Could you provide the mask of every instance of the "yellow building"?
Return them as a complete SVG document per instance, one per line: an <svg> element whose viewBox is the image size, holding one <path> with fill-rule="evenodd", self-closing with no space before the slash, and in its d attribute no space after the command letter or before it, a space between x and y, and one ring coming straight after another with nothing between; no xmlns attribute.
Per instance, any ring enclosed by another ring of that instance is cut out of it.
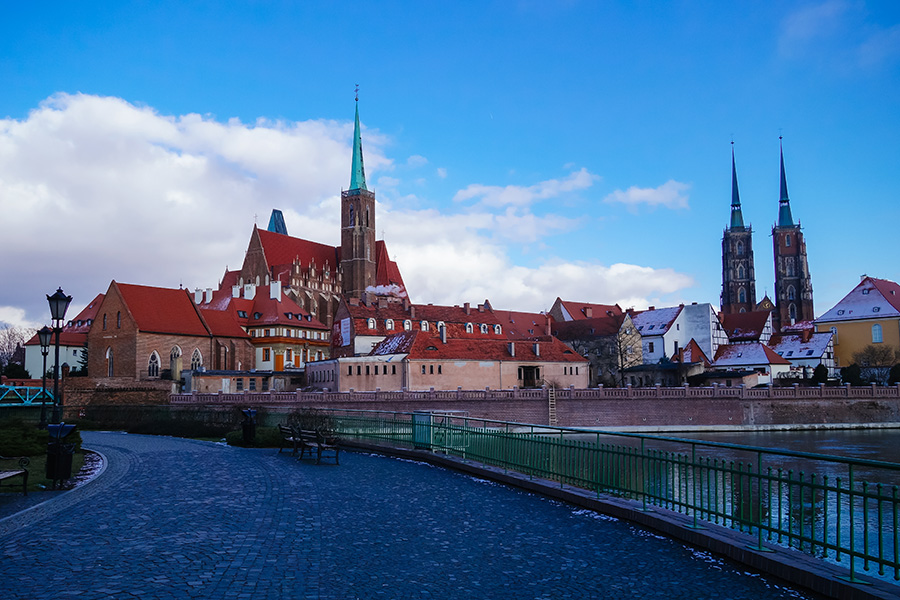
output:
<svg viewBox="0 0 900 600"><path fill-rule="evenodd" d="M840 369L853 363L853 355L869 345L887 345L896 352L900 351L900 285L892 281L863 276L859 284L846 296L832 308L815 321L816 331L821 332L831 331L834 335L835 367Z"/></svg>

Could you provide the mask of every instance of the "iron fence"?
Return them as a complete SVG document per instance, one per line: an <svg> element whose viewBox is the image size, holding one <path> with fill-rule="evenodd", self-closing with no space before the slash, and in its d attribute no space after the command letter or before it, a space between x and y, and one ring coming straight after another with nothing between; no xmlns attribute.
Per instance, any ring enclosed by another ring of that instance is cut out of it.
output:
<svg viewBox="0 0 900 600"><path fill-rule="evenodd" d="M770 552L772 544L786 546L829 561L850 566L850 580L858 582L859 566L869 574L900 582L900 529L898 525L900 465L894 463L651 435L559 428L471 418L443 412L406 413L373 411L330 410L340 435L434 451L559 483L637 501L643 510L670 510L690 516L693 528L711 524L732 528L752 536L752 548Z"/></svg>

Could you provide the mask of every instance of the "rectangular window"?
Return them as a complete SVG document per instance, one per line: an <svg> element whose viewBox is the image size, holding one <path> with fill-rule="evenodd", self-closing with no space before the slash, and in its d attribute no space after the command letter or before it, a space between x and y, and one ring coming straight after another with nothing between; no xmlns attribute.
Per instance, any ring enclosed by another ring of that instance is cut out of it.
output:
<svg viewBox="0 0 900 600"><path fill-rule="evenodd" d="M352 376L352 369L353 371L352 365L350 366L348 366L348 376Z"/></svg>
<svg viewBox="0 0 900 600"><path fill-rule="evenodd" d="M434 374L434 365L430 365L430 374Z"/></svg>
<svg viewBox="0 0 900 600"><path fill-rule="evenodd" d="M262 378L262 391L269 391L269 382L268 378Z"/></svg>
<svg viewBox="0 0 900 600"><path fill-rule="evenodd" d="M654 342L649 342L648 345L648 352L653 353L654 351Z"/></svg>
<svg viewBox="0 0 900 600"><path fill-rule="evenodd" d="M579 373L579 367L576 366L575 369L575 374L578 375Z"/></svg>
<svg viewBox="0 0 900 600"><path fill-rule="evenodd" d="M361 375L361 366L359 365L357 365L357 375Z"/></svg>
<svg viewBox="0 0 900 600"><path fill-rule="evenodd" d="M442 366L440 365L438 365L438 374L442 374Z"/></svg>
<svg viewBox="0 0 900 600"><path fill-rule="evenodd" d="M270 361L271 359L271 353L269 348L264 348L263 351L263 361Z"/></svg>
<svg viewBox="0 0 900 600"><path fill-rule="evenodd" d="M422 374L426 374L426 366L422 364L421 369Z"/></svg>
<svg viewBox="0 0 900 600"><path fill-rule="evenodd" d="M237 378L236 381L236 390L239 391L243 391L244 387L244 382L243 378Z"/></svg>
<svg viewBox="0 0 900 600"><path fill-rule="evenodd" d="M370 375L370 366L368 365L366 365L365 371L367 372L365 373L367 376Z"/></svg>
<svg viewBox="0 0 900 600"><path fill-rule="evenodd" d="M396 375L396 365L391 365L392 369L392 375Z"/></svg>
<svg viewBox="0 0 900 600"><path fill-rule="evenodd" d="M249 390L251 391L255 391L257 386L256 385L257 381L256 378L250 378L249 381Z"/></svg>

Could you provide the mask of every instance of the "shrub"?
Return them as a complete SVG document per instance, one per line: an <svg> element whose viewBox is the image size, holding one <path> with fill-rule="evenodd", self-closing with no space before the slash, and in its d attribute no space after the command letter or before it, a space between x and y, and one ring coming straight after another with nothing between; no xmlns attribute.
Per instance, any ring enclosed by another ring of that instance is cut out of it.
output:
<svg viewBox="0 0 900 600"><path fill-rule="evenodd" d="M281 446L282 440L280 433L277 427L257 427L254 440L252 447L263 448L277 448ZM225 436L226 443L232 446L245 447L243 440L243 429L229 432Z"/></svg>
<svg viewBox="0 0 900 600"><path fill-rule="evenodd" d="M38 428L32 423L27 423L21 420L8 420L0 423L0 456L38 456L46 453L49 439L48 432ZM76 451L80 451L82 440L79 432L77 429L64 439L64 443L71 443L76 445Z"/></svg>

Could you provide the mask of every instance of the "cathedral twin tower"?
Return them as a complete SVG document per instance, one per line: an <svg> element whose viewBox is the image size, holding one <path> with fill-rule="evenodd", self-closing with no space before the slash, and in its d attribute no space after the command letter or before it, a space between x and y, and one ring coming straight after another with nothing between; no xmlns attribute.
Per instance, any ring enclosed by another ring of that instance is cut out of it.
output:
<svg viewBox="0 0 900 600"><path fill-rule="evenodd" d="M783 148L781 152L781 176L778 220L772 230L775 271L775 297L774 306L764 298L758 305L756 301L755 276L752 243L752 228L744 224L741 208L733 149L732 147L732 197L730 226L724 230L722 245L723 272L722 277L721 309L724 314L742 313L758 310L773 310L773 328L778 332L782 327L801 321L814 320L812 288L808 267L806 246L799 222L794 224L791 212L784 167Z"/></svg>

